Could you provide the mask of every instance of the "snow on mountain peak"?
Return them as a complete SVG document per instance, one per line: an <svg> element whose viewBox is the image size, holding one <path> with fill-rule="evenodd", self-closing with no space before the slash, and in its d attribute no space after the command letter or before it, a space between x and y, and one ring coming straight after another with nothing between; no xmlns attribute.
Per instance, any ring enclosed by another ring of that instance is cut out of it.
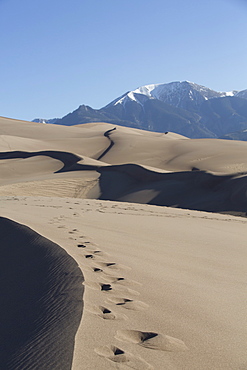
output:
<svg viewBox="0 0 247 370"><path fill-rule="evenodd" d="M123 104L127 101L125 100L129 100L129 99L138 103L140 103L140 102L136 96L134 95L137 94L146 96L150 98L155 97L152 95L152 91L159 85L151 84L151 85L147 85L139 87L138 88L134 90L129 92L122 97L118 100L118 99L114 101L114 105L121 104Z"/></svg>
<svg viewBox="0 0 247 370"><path fill-rule="evenodd" d="M152 84L141 86L134 90L129 92L113 102L111 103L114 105L122 104L124 105L128 102L133 101L139 104L143 105L143 101L147 99L156 99L166 103L180 107L185 108L189 101L195 104L203 102L203 100L208 100L212 98L229 96L233 96L237 93L236 91L226 92L218 92L201 85L199 85L189 81L176 81L171 83L161 84Z"/></svg>

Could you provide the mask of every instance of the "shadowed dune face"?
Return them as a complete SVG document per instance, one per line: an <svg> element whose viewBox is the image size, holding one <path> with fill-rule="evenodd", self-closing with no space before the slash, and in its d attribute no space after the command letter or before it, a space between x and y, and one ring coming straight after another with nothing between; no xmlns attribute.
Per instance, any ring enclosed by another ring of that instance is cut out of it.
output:
<svg viewBox="0 0 247 370"><path fill-rule="evenodd" d="M0 118L0 127L2 135L0 135L0 170L0 195L53 195L59 193L67 196L123 201L184 208L214 212L224 212L245 215L247 211L247 146L245 142L213 139L189 139L169 132L168 134L149 132L103 123L93 123L70 127L23 122ZM16 149L25 147L25 137L29 151Z"/></svg>
<svg viewBox="0 0 247 370"><path fill-rule="evenodd" d="M101 173L99 183L101 192L100 199L105 200L116 200L137 203L141 203L164 206L169 206L197 210L201 210L215 212L239 212L245 216L247 209L247 195L246 190L247 176L221 175L216 175L201 171L193 171L169 173L160 173L148 170L140 166L131 164L125 165L103 167L97 171Z"/></svg>
<svg viewBox="0 0 247 370"><path fill-rule="evenodd" d="M83 276L76 262L60 247L27 227L5 218L1 217L0 222L1 241L0 246L1 251L0 268L0 294L1 298L0 313L0 369L55 369L64 370L71 369L74 345L74 339L82 316Z"/></svg>
<svg viewBox="0 0 247 370"><path fill-rule="evenodd" d="M56 173L69 171L84 170L94 170L98 168L97 166L84 165L78 164L78 162L83 159L82 158L74 154L65 152L53 151L28 152L22 151L13 151L9 152L4 152L0 153L0 160L12 159L29 158L33 157L44 156L58 160L62 162L64 166L60 169L56 171Z"/></svg>
<svg viewBox="0 0 247 370"><path fill-rule="evenodd" d="M194 167L201 169L200 170L218 172L223 174L226 173L247 172L247 146L245 142L214 139L190 139L183 137L176 137L172 132L167 135L138 130L138 132L129 129L124 131L122 127L116 127L116 129L107 131L112 144L110 149L105 154L103 158L104 162L114 165L132 163L168 171L189 171Z"/></svg>

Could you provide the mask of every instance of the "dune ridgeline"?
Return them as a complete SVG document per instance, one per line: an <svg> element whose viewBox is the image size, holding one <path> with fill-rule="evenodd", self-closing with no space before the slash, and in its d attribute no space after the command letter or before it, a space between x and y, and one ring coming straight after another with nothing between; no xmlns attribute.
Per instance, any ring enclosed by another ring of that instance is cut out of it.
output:
<svg viewBox="0 0 247 370"><path fill-rule="evenodd" d="M68 127L60 125L20 121L2 117L0 121L0 194L1 208L0 221L1 241L0 312L0 369L9 370L85 370L133 369L174 370L247 370L246 290L247 162L247 142L212 139L190 139L174 133L156 133L99 122Z"/></svg>

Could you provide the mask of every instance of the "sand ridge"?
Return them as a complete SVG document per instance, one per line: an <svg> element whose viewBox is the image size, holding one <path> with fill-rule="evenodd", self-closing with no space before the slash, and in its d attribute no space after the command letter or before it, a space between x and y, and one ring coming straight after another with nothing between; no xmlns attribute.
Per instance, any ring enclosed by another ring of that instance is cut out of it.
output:
<svg viewBox="0 0 247 370"><path fill-rule="evenodd" d="M73 195L77 197L151 204L214 212L228 213L245 216L247 211L246 183L247 179L247 146L245 142L210 139L190 139L171 133L166 134L149 132L103 123L94 123L70 127L32 123L0 118L0 126L2 133L0 164L1 177L0 184L0 194L7 195L44 194L53 195L56 191L56 186L63 187L63 196ZM81 178L80 184L75 180ZM25 149L25 141L29 150Z"/></svg>
<svg viewBox="0 0 247 370"><path fill-rule="evenodd" d="M0 308L1 328L0 365L2 369L38 369L42 368L69 369L72 363L75 335L81 319L82 313L83 276L76 263L62 248L46 239L30 229L6 218L0 218L1 240L1 277L0 284L1 304Z"/></svg>
<svg viewBox="0 0 247 370"><path fill-rule="evenodd" d="M234 369L243 366L246 360L244 345L246 340L244 303L245 299L245 249L246 219L231 216L143 205L68 198L28 197L2 197L2 214L15 220L21 219L35 230L61 245L78 263L85 277L84 309L83 316L76 338L72 369L95 368L105 369L120 368L186 369ZM145 338L147 332L152 336L143 343L135 338Z"/></svg>
<svg viewBox="0 0 247 370"><path fill-rule="evenodd" d="M247 145L243 142L206 139L191 140L172 133L153 133L99 122L70 127L19 121L0 117L0 194L2 222L12 226L6 237L4 225L1 255L6 276L3 280L3 293L11 308L2 311L15 315L10 301L19 302L19 290L7 288L16 282L16 272L30 271L23 278L23 289L28 289L43 276L42 271L48 271L40 285L48 290L35 289L32 300L22 298L18 316L15 321L8 319L11 330L5 329L8 358L4 358L7 367L35 369L38 360L44 369L102 369L230 370L245 369L247 364L246 349L247 336L246 329L246 217L235 217L230 214L245 216L247 211L246 181L247 177ZM30 313L39 316L38 325L27 324L26 337L11 347L11 339L16 331L14 321L18 323L23 305L31 302ZM44 302L44 308L35 310L35 301ZM56 251L54 258L50 254L50 248ZM42 254L33 255L36 247ZM31 241L28 235L36 235Z"/></svg>

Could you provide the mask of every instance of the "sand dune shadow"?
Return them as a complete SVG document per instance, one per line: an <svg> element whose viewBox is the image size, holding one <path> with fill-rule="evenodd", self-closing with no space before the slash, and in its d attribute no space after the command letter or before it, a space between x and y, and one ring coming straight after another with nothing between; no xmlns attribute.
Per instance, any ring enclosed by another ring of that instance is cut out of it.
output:
<svg viewBox="0 0 247 370"><path fill-rule="evenodd" d="M71 368L74 346L74 340L82 315L83 277L82 273L74 259L68 255L66 251L54 243L38 234L29 228L0 216L0 294L1 298L0 311L0 363L2 369L53 369L66 370Z"/></svg>

